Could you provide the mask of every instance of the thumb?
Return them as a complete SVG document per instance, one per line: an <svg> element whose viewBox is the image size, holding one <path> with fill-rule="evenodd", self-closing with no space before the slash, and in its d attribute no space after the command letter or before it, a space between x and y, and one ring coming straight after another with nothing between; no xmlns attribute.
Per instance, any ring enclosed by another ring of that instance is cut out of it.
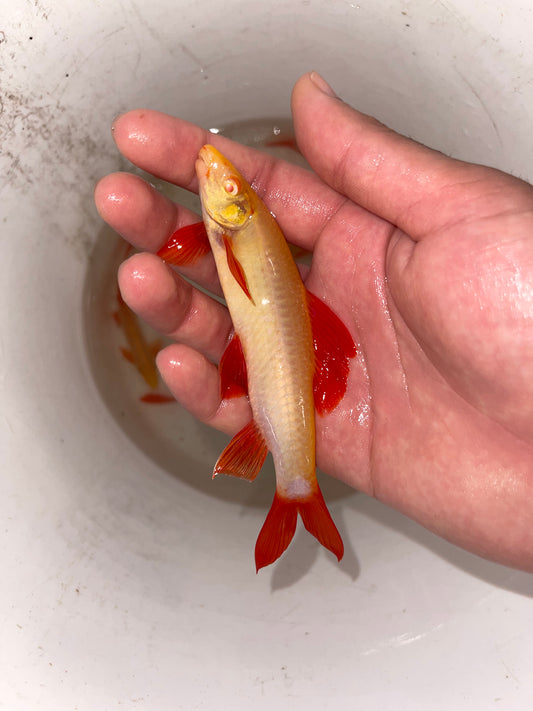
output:
<svg viewBox="0 0 533 711"><path fill-rule="evenodd" d="M416 240L446 225L468 216L473 201L480 197L486 188L486 180L514 180L503 173L452 159L396 133L374 119L357 111L338 99L323 78L314 71L301 77L294 87L292 98L292 110L298 145L311 166L320 177L333 188L380 217L398 226Z"/></svg>

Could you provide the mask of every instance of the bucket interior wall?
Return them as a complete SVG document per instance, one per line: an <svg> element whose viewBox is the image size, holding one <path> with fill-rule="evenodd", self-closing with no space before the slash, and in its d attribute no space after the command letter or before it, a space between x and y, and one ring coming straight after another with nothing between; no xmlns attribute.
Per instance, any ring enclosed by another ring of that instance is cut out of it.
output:
<svg viewBox="0 0 533 711"><path fill-rule="evenodd" d="M0 345L2 569L0 667L0 703L11 709L250 709L335 709L352 702L366 709L488 709L500 699L507 709L525 709L533 696L531 636L524 635L533 595L532 577L482 560L451 546L373 500L335 482L326 483L330 508L346 543L346 556L339 566L301 528L284 558L256 577L252 551L273 492L273 468L256 484L211 479L212 466L227 439L194 421L175 404L162 411L141 409L120 390L127 363L97 375L98 355L116 335L102 292L113 288L113 235L108 244L93 204L94 183L109 171L132 169L118 154L110 134L111 119L128 108L159 109L211 128L242 121L290 119L290 93L296 78L316 68L346 101L401 132L454 157L489 165L532 180L531 114L533 109L531 4L510 0L503 6L473 0L437 2L279 0L269 3L163 0L143 4L132 0L86 3L62 0L52 3L0 1Z"/></svg>

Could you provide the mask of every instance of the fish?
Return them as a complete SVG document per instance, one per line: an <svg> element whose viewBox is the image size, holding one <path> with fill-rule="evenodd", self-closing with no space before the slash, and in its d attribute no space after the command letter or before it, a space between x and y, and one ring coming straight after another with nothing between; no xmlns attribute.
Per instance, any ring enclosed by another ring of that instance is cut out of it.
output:
<svg viewBox="0 0 533 711"><path fill-rule="evenodd" d="M128 344L129 348L119 347L123 357L135 366L148 386L155 389L158 383L158 373L155 361L155 355L161 348L161 344L158 340L151 344L146 341L136 316L133 311L129 308L123 299L119 290L117 289L116 300L117 298L118 309L114 316L117 323L124 331Z"/></svg>
<svg viewBox="0 0 533 711"><path fill-rule="evenodd" d="M273 458L276 476L276 487L273 502L256 541L255 562L257 571L275 562L290 545L300 516L306 529L340 561L344 552L343 541L327 507L316 477L316 442L315 409L321 416L335 408L345 393L350 361L357 352L350 333L336 314L321 300L306 289L288 244L273 215L241 173L212 145L201 147L195 166L199 187L203 221L214 258L222 290L232 319L234 331L219 364L221 397L227 399L247 394L253 418L233 437L216 462L212 476L224 474L252 481L258 476L269 450ZM172 238L179 241L179 233Z"/></svg>
<svg viewBox="0 0 533 711"><path fill-rule="evenodd" d="M156 363L156 356L163 346L159 339L148 342L144 335L138 317L129 307L124 300L118 287L116 293L117 309L112 312L113 319L118 327L123 329L129 347L119 346L119 350L123 358L134 366L150 389L150 391L140 396L139 401L149 404L163 404L175 402L174 398L164 393L157 392L159 378ZM201 235L195 237L192 258L187 247L192 242L191 231L189 226L180 237L177 247L172 236L165 246L168 254L172 256L176 250L185 249L181 254L182 259L193 259L205 253L207 244L208 251L210 250L206 234L204 240ZM123 245L122 254L123 259L128 258L133 250L132 245L121 241Z"/></svg>

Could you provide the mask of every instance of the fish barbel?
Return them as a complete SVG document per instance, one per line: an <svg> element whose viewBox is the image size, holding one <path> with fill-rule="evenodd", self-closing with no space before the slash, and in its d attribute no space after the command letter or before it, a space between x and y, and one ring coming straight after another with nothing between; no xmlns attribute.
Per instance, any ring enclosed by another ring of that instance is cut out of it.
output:
<svg viewBox="0 0 533 711"><path fill-rule="evenodd" d="M343 543L324 501L317 481L315 467L315 405L319 413L327 412L338 403L345 391L349 359L355 355L355 346L344 325L325 304L306 290L285 238L271 213L237 169L214 147L206 145L200 151L196 164L203 218L222 288L234 326L234 335L220 363L222 397L248 393L253 419L230 442L215 465L214 474L223 473L251 480L257 476L269 449L272 453L276 474L276 491L273 503L257 540L255 555L257 570L275 561L286 549L294 534L299 513L306 528L340 560L343 554ZM327 366L322 367L319 358L327 360Z"/></svg>

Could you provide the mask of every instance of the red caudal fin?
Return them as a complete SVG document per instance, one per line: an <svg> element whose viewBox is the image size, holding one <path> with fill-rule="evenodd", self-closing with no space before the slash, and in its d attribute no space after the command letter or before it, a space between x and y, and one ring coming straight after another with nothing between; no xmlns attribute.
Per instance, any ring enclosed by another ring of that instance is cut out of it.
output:
<svg viewBox="0 0 533 711"><path fill-rule="evenodd" d="M317 485L317 490L311 498L299 503L298 510L305 527L321 544L335 555L338 561L342 559L344 552L344 547L342 539L330 514L321 492Z"/></svg>
<svg viewBox="0 0 533 711"><path fill-rule="evenodd" d="M255 562L257 571L264 567L273 563L281 556L291 542L296 529L298 509L296 501L284 498L276 491L272 505L257 539L255 550Z"/></svg>
<svg viewBox="0 0 533 711"><path fill-rule="evenodd" d="M205 227L204 222L200 222L185 226L175 231L167 242L161 247L157 253L159 257L172 266L183 266L192 264L202 257L210 252L210 246Z"/></svg>
<svg viewBox="0 0 533 711"><path fill-rule="evenodd" d="M340 561L344 552L343 542L324 501L318 485L316 491L309 497L303 500L285 498L276 490L273 503L257 539L255 553L256 571L274 562L279 558L289 545L295 533L298 513L300 514L307 530L325 547L333 553Z"/></svg>
<svg viewBox="0 0 533 711"><path fill-rule="evenodd" d="M320 414L326 414L335 408L345 394L349 369L349 360L356 355L356 347L347 328L335 313L320 299L311 293L307 292L309 310L315 350L316 362L313 385L316 411Z"/></svg>
<svg viewBox="0 0 533 711"><path fill-rule="evenodd" d="M241 342L237 334L234 334L223 354L219 364L220 384L221 399L237 397L248 393L246 364Z"/></svg>
<svg viewBox="0 0 533 711"><path fill-rule="evenodd" d="M221 454L214 468L213 477L221 473L241 478L252 482L259 473L267 455L268 449L265 441L254 421L252 420L238 432Z"/></svg>

